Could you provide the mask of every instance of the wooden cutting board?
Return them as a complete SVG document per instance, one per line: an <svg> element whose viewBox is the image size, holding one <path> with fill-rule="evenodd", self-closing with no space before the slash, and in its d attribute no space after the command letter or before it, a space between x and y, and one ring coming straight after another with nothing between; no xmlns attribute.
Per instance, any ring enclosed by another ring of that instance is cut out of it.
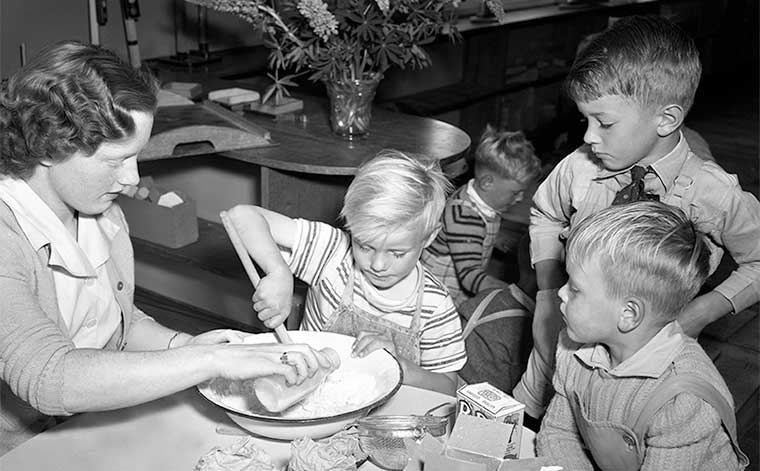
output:
<svg viewBox="0 0 760 471"><path fill-rule="evenodd" d="M222 152L226 151L262 147L269 147L278 145L271 138L269 131L249 121L242 116L210 101L196 104L160 107L156 113L151 137L148 143L138 156L138 161L145 161Z"/></svg>

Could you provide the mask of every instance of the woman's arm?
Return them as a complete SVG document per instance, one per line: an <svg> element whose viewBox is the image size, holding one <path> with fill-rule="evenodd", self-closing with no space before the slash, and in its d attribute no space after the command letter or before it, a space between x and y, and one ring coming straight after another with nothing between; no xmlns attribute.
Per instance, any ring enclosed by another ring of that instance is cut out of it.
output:
<svg viewBox="0 0 760 471"><path fill-rule="evenodd" d="M231 379L243 379L274 374L284 375L290 383L300 383L322 367L329 367L329 360L306 345L298 344L269 344L265 345L245 344L214 344L185 346L168 350L143 352L117 352L92 349L72 349L63 358L64 386L61 392L64 409L70 413L116 409L146 402L180 391L215 377L223 377ZM288 352L288 364L281 362L280 357L284 351Z"/></svg>

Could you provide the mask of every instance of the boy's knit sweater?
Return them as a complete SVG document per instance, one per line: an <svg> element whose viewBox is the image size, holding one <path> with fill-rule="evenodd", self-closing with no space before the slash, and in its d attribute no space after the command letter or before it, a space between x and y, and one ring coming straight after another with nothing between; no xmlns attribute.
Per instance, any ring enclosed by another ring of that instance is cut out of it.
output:
<svg viewBox="0 0 760 471"><path fill-rule="evenodd" d="M584 404L582 406L589 420L596 422L611 422L632 427L635 417L629 417L632 411L638 411L648 400L653 390L672 372L676 374L694 373L705 379L722 394L733 408L733 400L724 381L710 359L695 340L685 335L677 323L673 322L664 327L652 340L630 358L611 369L606 348L600 345L585 345L580 347L572 342L563 330L558 346L556 371L553 380L556 393L549 406L537 438L537 455L552 457L567 470L593 470L594 466L578 431L569 400L578 375L585 369L591 368L595 370L586 390L576 389ZM741 469L737 458L717 411L706 402L689 393L682 393L663 407L654 417L644 440L645 456L641 470L718 470L725 471Z"/></svg>

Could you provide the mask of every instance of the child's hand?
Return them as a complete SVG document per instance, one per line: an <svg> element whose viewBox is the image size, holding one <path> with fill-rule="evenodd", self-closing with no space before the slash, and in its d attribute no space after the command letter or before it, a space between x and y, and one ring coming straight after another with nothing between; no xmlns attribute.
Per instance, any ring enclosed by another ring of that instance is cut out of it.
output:
<svg viewBox="0 0 760 471"><path fill-rule="evenodd" d="M352 346L352 357L357 357L362 358L376 350L385 349L395 357L397 357L395 346L390 334L387 332L373 332L361 331Z"/></svg>
<svg viewBox="0 0 760 471"><path fill-rule="evenodd" d="M258 318L263 322L266 327L273 329L283 323L289 315L291 310L293 287L293 278L292 273L288 270L273 272L262 278L252 298L254 310L258 312Z"/></svg>

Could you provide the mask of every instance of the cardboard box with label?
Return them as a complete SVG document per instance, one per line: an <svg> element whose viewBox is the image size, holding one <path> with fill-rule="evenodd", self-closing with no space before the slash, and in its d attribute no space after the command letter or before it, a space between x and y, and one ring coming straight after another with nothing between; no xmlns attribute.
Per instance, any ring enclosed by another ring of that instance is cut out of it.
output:
<svg viewBox="0 0 760 471"><path fill-rule="evenodd" d="M502 391L487 382L474 384L466 385L457 390L458 410L459 415L473 416L502 423L510 426L509 439L503 459L519 459L523 423L524 405Z"/></svg>

